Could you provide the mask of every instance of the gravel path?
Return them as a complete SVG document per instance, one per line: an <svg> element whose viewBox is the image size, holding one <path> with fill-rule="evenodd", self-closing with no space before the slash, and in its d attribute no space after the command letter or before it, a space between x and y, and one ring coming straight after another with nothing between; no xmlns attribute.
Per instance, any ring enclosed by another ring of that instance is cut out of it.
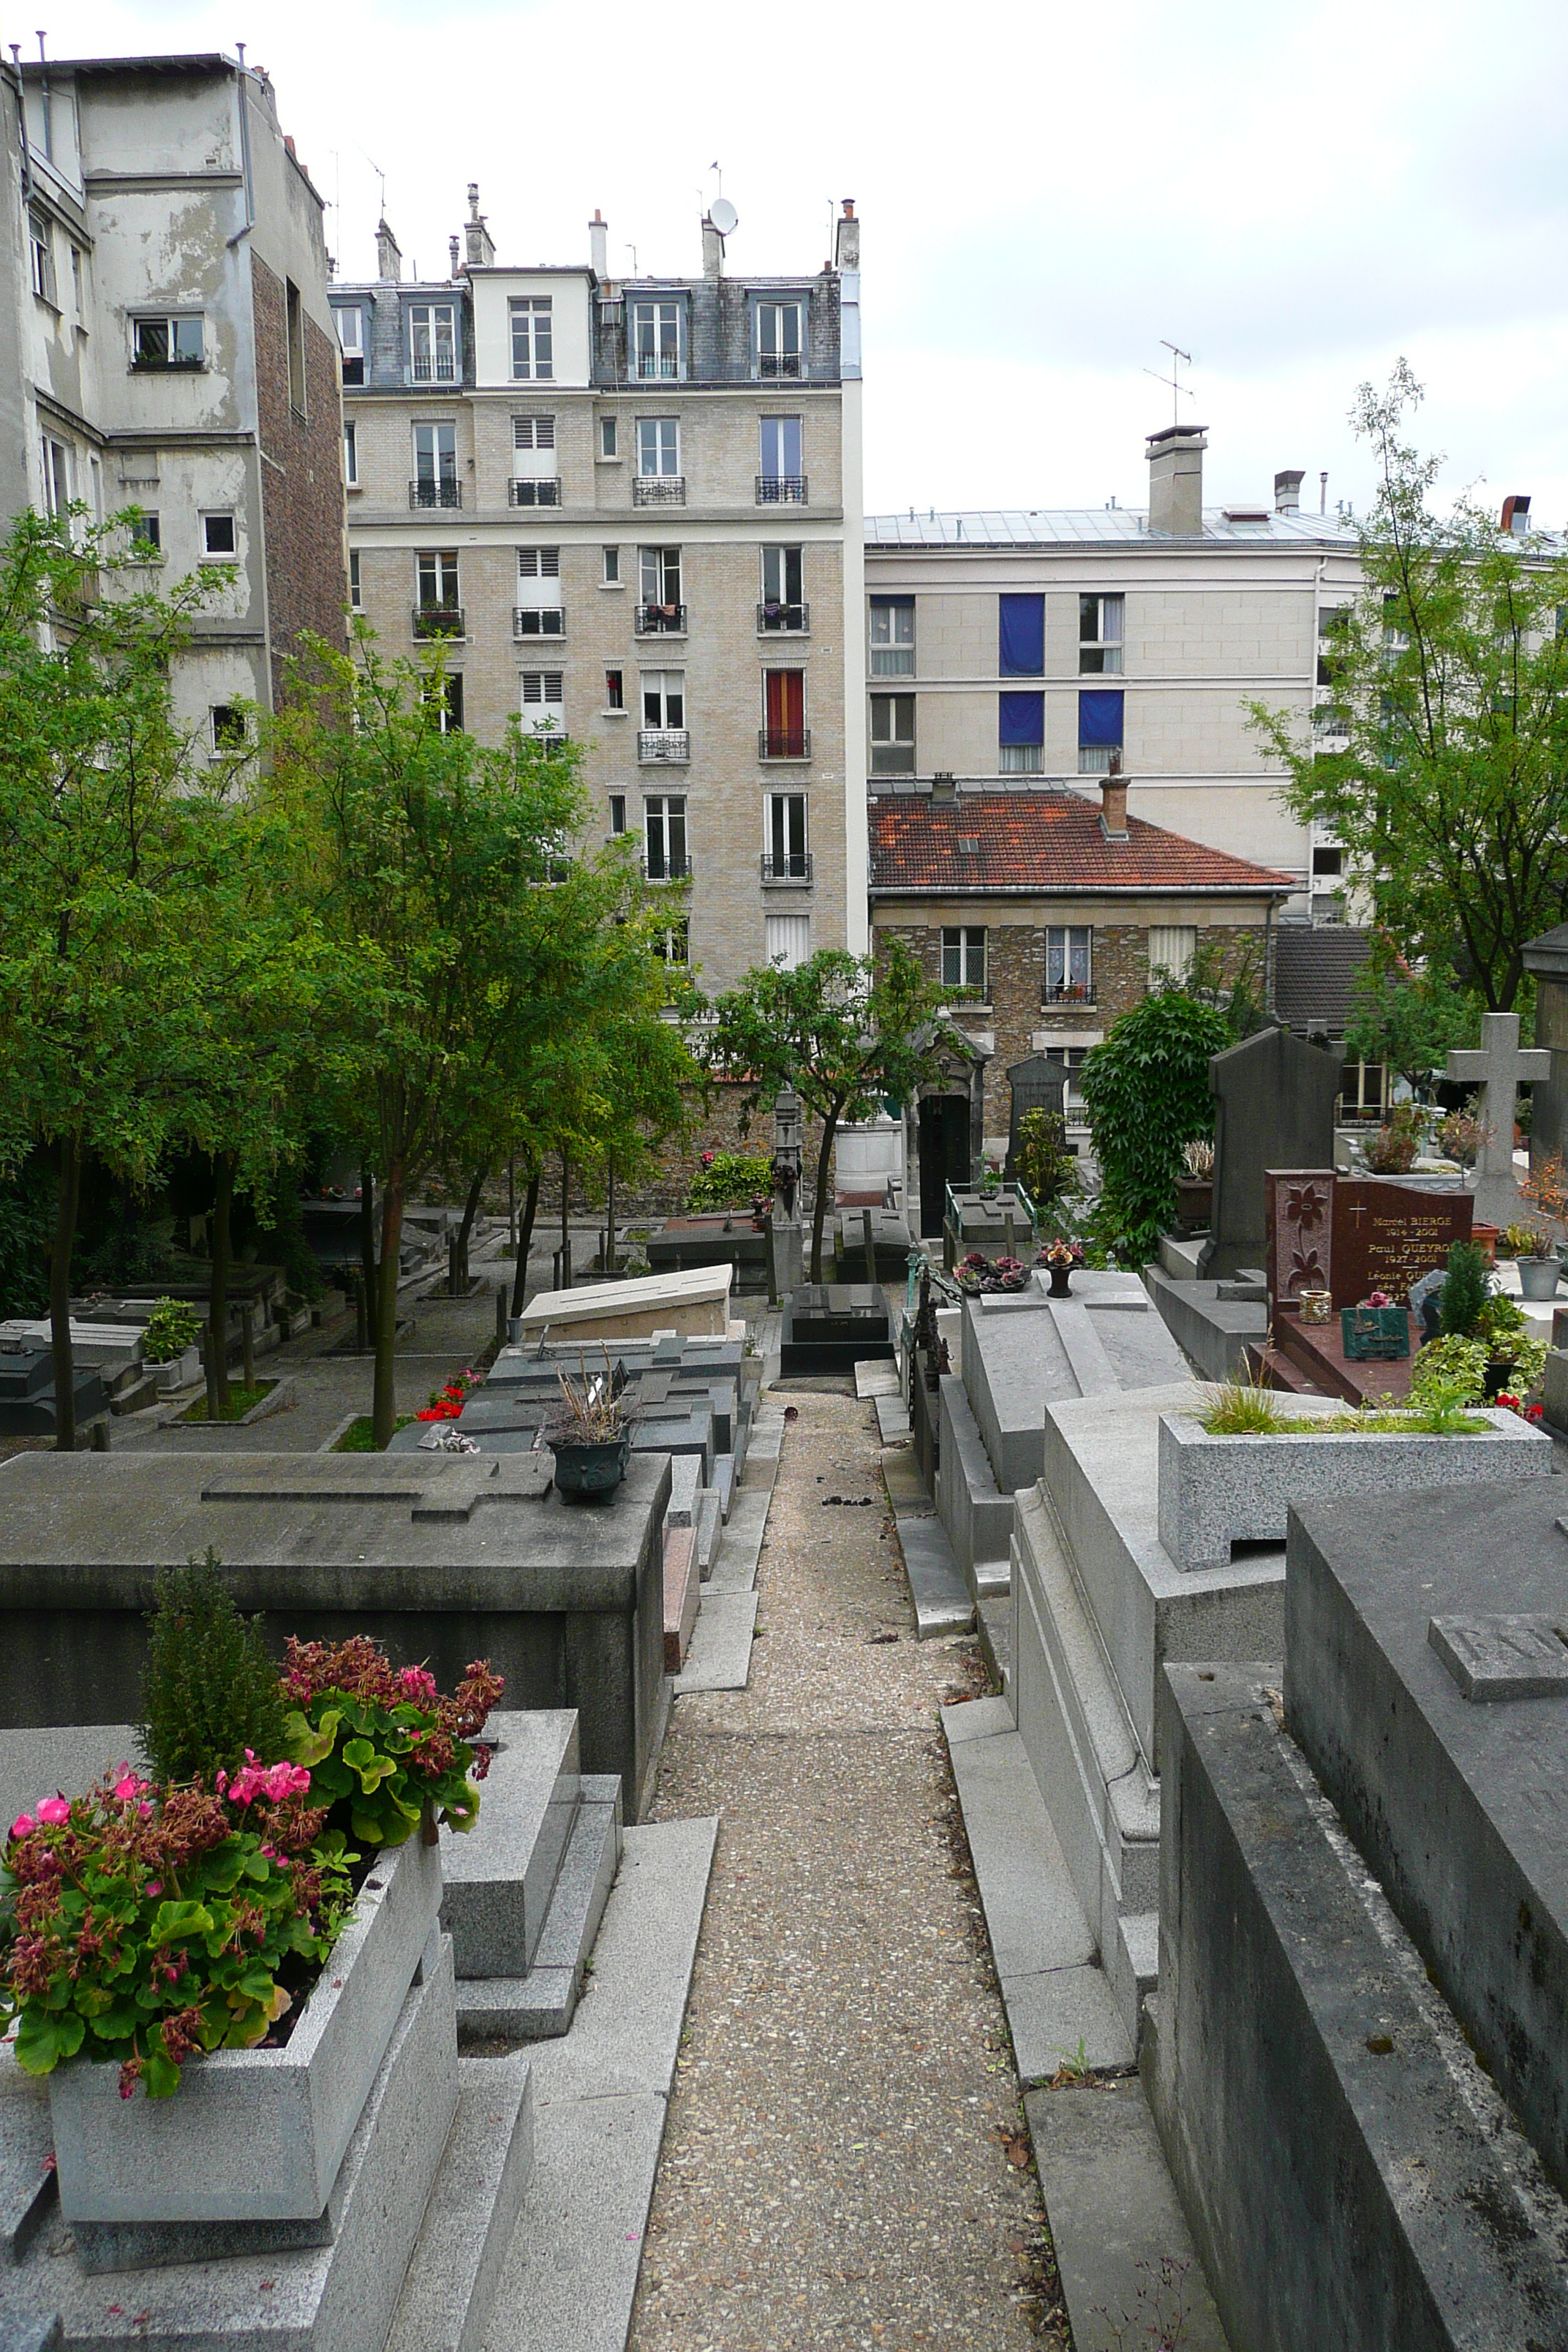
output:
<svg viewBox="0 0 1568 2352"><path fill-rule="evenodd" d="M637 2352L795 2352L826 2346L910 2352L917 2346L1019 2347L1064 2344L1039 2194L1022 2133L1018 2090L937 1714L938 1703L976 1693L983 1674L973 1641L916 1646L871 1408L847 1397L795 1392L759 1573L759 1633L748 1692L679 1699L670 1726L652 1819L719 1811L722 1822L631 2333Z"/></svg>

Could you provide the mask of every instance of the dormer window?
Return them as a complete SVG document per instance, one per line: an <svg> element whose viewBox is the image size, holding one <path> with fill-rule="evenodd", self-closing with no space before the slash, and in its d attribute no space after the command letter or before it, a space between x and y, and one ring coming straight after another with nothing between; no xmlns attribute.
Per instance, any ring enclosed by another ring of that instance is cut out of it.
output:
<svg viewBox="0 0 1568 2352"><path fill-rule="evenodd" d="M364 383L363 313L359 308L337 308L334 313L342 357L342 379L344 386L359 386Z"/></svg>
<svg viewBox="0 0 1568 2352"><path fill-rule="evenodd" d="M514 380L547 381L552 379L552 297L513 298L510 304L511 343L511 373Z"/></svg>
<svg viewBox="0 0 1568 2352"><path fill-rule="evenodd" d="M409 310L410 359L414 382L456 382L457 373L455 308L450 304L413 304Z"/></svg>
<svg viewBox="0 0 1568 2352"><path fill-rule="evenodd" d="M632 306L631 346L633 373L640 380L675 380L682 374L682 348L680 304L675 299L637 300Z"/></svg>
<svg viewBox="0 0 1568 2352"><path fill-rule="evenodd" d="M762 302L757 305L757 373L763 379L797 379L801 376L804 337L803 306L799 301Z"/></svg>

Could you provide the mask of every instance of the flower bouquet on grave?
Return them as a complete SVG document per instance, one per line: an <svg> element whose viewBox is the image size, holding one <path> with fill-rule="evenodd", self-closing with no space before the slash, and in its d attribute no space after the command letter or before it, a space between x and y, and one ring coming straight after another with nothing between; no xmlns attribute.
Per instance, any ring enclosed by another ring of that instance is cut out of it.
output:
<svg viewBox="0 0 1568 2352"><path fill-rule="evenodd" d="M489 1749L472 1744L505 1687L486 1659L471 1663L454 1696L441 1697L433 1675L423 1665L394 1669L379 1643L363 1635L335 1644L288 1640L281 1684L289 1759L310 1769L311 1792L327 1806L329 1827L342 1822L353 1837L377 1848L399 1846L425 1821L431 1839L441 1822L460 1832L472 1829L479 1812L479 1782L489 1770Z"/></svg>
<svg viewBox="0 0 1568 2352"><path fill-rule="evenodd" d="M453 1422L459 1418L470 1391L481 1383L482 1375L469 1368L447 1381L442 1388L429 1392L426 1407L416 1413L416 1418L421 1422L433 1423Z"/></svg>
<svg viewBox="0 0 1568 2352"><path fill-rule="evenodd" d="M1084 1265L1085 1255L1083 1244L1076 1238L1058 1236L1047 1244L1040 1254L1040 1262L1046 1265L1049 1274L1049 1295L1054 1297L1070 1297L1070 1274Z"/></svg>
<svg viewBox="0 0 1568 2352"><path fill-rule="evenodd" d="M972 1251L960 1260L954 1270L955 1278L961 1289L972 1295L979 1295L984 1287L984 1278L990 1270L989 1262L982 1253Z"/></svg>

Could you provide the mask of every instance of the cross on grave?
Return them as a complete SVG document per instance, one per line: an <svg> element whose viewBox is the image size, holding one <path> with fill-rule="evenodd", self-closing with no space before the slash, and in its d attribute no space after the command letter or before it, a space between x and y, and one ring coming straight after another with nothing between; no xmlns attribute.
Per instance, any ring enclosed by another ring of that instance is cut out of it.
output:
<svg viewBox="0 0 1568 2352"><path fill-rule="evenodd" d="M1517 1085L1551 1077L1551 1054L1547 1049L1520 1049L1520 1017L1514 1013L1498 1013L1482 1016L1482 1044L1479 1049L1452 1049L1447 1057L1446 1076L1451 1079L1480 1082L1479 1118L1489 1131L1479 1161L1474 1207L1476 1221L1504 1226L1517 1218L1520 1198L1512 1160Z"/></svg>

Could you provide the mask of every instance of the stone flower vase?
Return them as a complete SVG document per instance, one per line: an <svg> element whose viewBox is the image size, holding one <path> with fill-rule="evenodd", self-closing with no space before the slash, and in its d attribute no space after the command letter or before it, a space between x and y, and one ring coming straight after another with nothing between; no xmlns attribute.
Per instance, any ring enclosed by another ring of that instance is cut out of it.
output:
<svg viewBox="0 0 1568 2352"><path fill-rule="evenodd" d="M1066 1298L1071 1297L1070 1282L1071 1267L1052 1265L1047 1267L1049 1278L1048 1296L1057 1298Z"/></svg>
<svg viewBox="0 0 1568 2352"><path fill-rule="evenodd" d="M606 1497L624 1479L631 1445L629 1431L614 1439L593 1442L557 1441L551 1444L555 1462L554 1485L563 1499L583 1500Z"/></svg>

